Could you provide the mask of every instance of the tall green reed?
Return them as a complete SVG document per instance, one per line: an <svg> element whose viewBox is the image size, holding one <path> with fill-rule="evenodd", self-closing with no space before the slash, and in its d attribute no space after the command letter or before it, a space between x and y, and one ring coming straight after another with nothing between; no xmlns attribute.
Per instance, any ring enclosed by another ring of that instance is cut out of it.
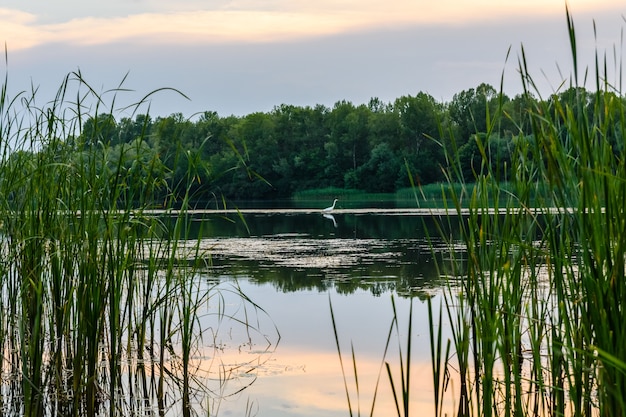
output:
<svg viewBox="0 0 626 417"><path fill-rule="evenodd" d="M374 385L374 389L368 416L374 416L376 403L381 385L381 378L384 370L387 375L396 415L406 417L410 416L410 393L412 369L411 365L412 351L413 321L413 302L410 303L406 333L402 332L399 325L400 319L396 305L395 299L392 295L391 299L392 311L392 318L385 342L379 370ZM352 379L348 375L348 367L344 363L344 357L341 346L338 327L332 304L329 298L329 305L333 330L344 386L350 416L356 415L361 417L361 390L359 380L359 368L354 346L351 342L351 351ZM392 346L392 339L395 334L398 349L395 361L390 358L389 351ZM406 335L406 347L402 350L401 335ZM434 351L432 355L438 355ZM440 378L443 375L435 375Z"/></svg>
<svg viewBox="0 0 626 417"><path fill-rule="evenodd" d="M525 54L522 48L519 69L528 104L527 113L532 129L532 141L516 140L512 170L513 178L505 178L489 164L488 139L500 115L485 115L489 121L487 135L474 137L484 164L476 168L467 217L462 217L460 202L451 188L452 206L462 220L461 238L465 251L447 288L446 307L455 355L446 359L449 371L456 374L460 382L456 415L542 415L607 416L625 414L624 350L622 341L626 330L622 303L625 292L626 223L625 219L626 175L624 137L626 105L620 91L608 81L607 63L596 56L594 93L588 94L580 85L574 22L567 10L567 26L574 68L567 101L555 95L546 100L535 100L540 95L528 70ZM442 358L441 336L432 336L431 349ZM451 183L464 180L455 163L448 174ZM442 378L434 378L437 404L443 391ZM501 187L503 179L514 186L512 190ZM450 240L452 255L458 242ZM448 159L459 162L453 152ZM519 131L520 138L528 132Z"/></svg>
<svg viewBox="0 0 626 417"><path fill-rule="evenodd" d="M208 168L189 152L177 149L178 156L191 158L186 179L176 185L169 180L171 174L144 134L129 143L114 146L107 142L98 119L115 115L118 96L126 90L122 86L99 94L76 72L65 77L54 99L40 106L35 90L10 97L7 92L8 76L3 81L0 98L0 235L0 350L5 378L0 383L0 408L29 416L62 415L102 415L139 414L156 410L161 416L181 410L185 416L195 412L192 397L199 395L212 396L213 392L192 390L203 383L193 374L192 353L201 346L204 329L198 318L198 309L210 299L221 300L200 272L207 266L195 260L209 259L200 247L200 237L189 239L188 207L198 170ZM149 213L156 201L163 202L164 217ZM146 105L145 99L123 111L135 112ZM191 254L181 252L180 241L195 247ZM176 207L173 223L166 216ZM219 314L214 319L218 322L228 317ZM239 326L250 326L245 320L238 320Z"/></svg>
<svg viewBox="0 0 626 417"><path fill-rule="evenodd" d="M351 357L353 384L349 383L347 371L347 367L344 363L340 340L338 327L331 301L329 298L329 304L332 326L338 355L340 363L348 408L349 416L361 416L361 391L359 383L359 373L354 346L351 342ZM393 337L394 323L397 327L396 316L394 315L394 319L389 329L381 362L376 381L369 411L369 417L373 416L377 398L379 385L384 367L389 371L389 367L385 363L392 336ZM351 386L354 386L354 392L351 392ZM394 306L394 313L395 315L395 304Z"/></svg>

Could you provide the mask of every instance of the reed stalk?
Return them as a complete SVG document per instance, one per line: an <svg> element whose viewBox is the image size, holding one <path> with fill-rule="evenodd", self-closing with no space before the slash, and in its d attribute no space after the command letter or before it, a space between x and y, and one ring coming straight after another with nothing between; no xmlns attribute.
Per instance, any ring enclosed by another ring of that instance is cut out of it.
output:
<svg viewBox="0 0 626 417"><path fill-rule="evenodd" d="M329 299L329 306L334 337L340 364L349 414L351 416L361 416L361 392L359 384L359 373L354 346L351 342L351 359L353 384L349 383L349 378L347 372L347 365L345 365L339 337L339 330L330 298ZM391 346L391 342L394 331L394 327L397 331L397 313L395 309L395 303L392 298L393 311L394 315L387 334L385 346L375 384L368 416L375 416L375 407L381 380L383 369L386 369L392 385L393 385L393 379L390 366L387 361L388 351ZM400 401L408 400L408 389L403 391L403 399L399 401L394 387L394 398L396 405L396 412L400 415ZM408 383L408 374L405 375L403 365L401 363L401 369L402 387L405 388ZM408 403L403 405L403 409L408 410ZM351 392L351 386L354 386L354 392Z"/></svg>
<svg viewBox="0 0 626 417"><path fill-rule="evenodd" d="M194 395L209 397L213 395L194 374L193 352L201 347L204 330L198 318L198 310L214 294L199 276L207 256L200 248L201 234L191 240L188 218L184 215L201 170L208 169L199 157L178 147L175 154L189 159L187 176L179 183L170 182L171 175L144 130L133 142L114 145L106 140L105 120L116 116L118 97L126 91L123 86L98 94L77 71L65 77L54 99L39 105L36 89L8 97L8 74L0 87L0 288L0 359L4 378L0 382L0 409L13 415L40 416L59 415L140 415L155 411L164 416L182 410L184 415L194 414ZM163 201L165 211L183 206L182 216L172 219L146 214L146 210ZM133 112L145 105L152 92L142 101L121 111ZM196 248L191 253L180 242ZM245 320L236 320L239 325L250 326ZM217 322L229 317L215 316ZM183 202L173 198L183 195Z"/></svg>
<svg viewBox="0 0 626 417"><path fill-rule="evenodd" d="M483 164L476 169L469 201L469 214L461 223L461 238L465 251L453 264L457 266L446 290L445 300L455 356L451 358L443 349L440 335L431 334L436 411L446 391L440 366L443 357L449 371L460 379L456 415L500 416L547 415L564 416L623 415L626 411L623 395L626 391L624 367L626 351L620 341L626 334L626 322L621 304L625 293L626 224L624 218L626 191L626 165L624 138L626 123L626 104L617 87L609 83L606 60L595 57L595 92L588 93L581 85L573 18L567 10L567 31L572 52L573 73L567 93L542 100L529 72L524 51L520 54L519 69L528 105L527 112L532 128L532 140L523 139L527 131L514 138L513 178L507 178L507 188L502 187L502 176L489 162L488 141L498 119L487 112L488 131L475 139ZM448 177L452 183L466 180L457 167L458 159L453 146L448 158L452 162ZM451 188L453 210L462 218L460 199ZM457 247L459 241L449 240L451 249ZM431 315L431 327L437 325Z"/></svg>

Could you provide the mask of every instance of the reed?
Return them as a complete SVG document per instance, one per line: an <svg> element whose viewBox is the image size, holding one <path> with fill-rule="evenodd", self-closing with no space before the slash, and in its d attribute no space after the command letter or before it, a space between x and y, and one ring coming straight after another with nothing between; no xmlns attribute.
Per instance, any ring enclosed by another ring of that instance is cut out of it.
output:
<svg viewBox="0 0 626 417"><path fill-rule="evenodd" d="M625 265L626 241L625 202L626 194L626 163L623 131L626 127L626 105L618 87L609 83L606 58L595 57L595 92L588 94L581 86L573 19L567 10L567 27L572 53L573 74L569 83L571 100L560 100L556 94L545 101L530 99L540 95L531 76L522 49L519 67L524 90L529 100L528 115L532 127L533 141L515 140L514 175L503 188L500 174L489 165L484 138L488 139L500 115L487 114L488 133L475 138L484 163L476 170L473 184L461 192L468 197L468 215L462 223L461 241L465 250L463 255L456 251L459 241L449 240L455 270L446 289L444 308L452 331L453 356L448 354L439 334L431 333L436 411L440 413L441 397L447 395L459 399L454 415L505 416L516 415L603 416L624 415L626 385L624 337L626 330L622 302L626 293ZM458 392L449 392L441 377L441 363L461 381ZM452 197L450 207L461 216L460 192L451 186L445 190L445 199ZM454 163L448 174L451 184L464 181ZM490 208L500 209L500 215L490 215ZM436 318L431 315L431 328L436 328ZM448 157L453 162L458 160L452 152Z"/></svg>
<svg viewBox="0 0 626 417"><path fill-rule="evenodd" d="M412 335L413 305L411 300L408 320L406 350L403 355L400 342L398 339L398 361L400 385L397 388L391 365L388 361L384 364L388 375L397 415L407 417L410 415L410 392L412 345ZM394 298L391 298L393 313L392 327L397 335L401 334L398 322L398 316ZM389 339L388 339L385 351L389 346Z"/></svg>
<svg viewBox="0 0 626 417"><path fill-rule="evenodd" d="M361 416L361 392L359 384L359 379L358 364L355 352L354 346L351 342L351 360L352 380L348 375L347 367L344 363L340 340L338 327L331 301L329 297L329 305L332 325L345 391L349 414L351 416ZM388 350L391 346L391 342L394 332L394 328L397 329L397 314L395 308L395 304L392 297L392 304L394 308L394 316L387 335L385 346L375 384L368 416L373 417L383 369L387 370L391 383L393 384L390 365L386 362ZM399 415L400 411L398 398L394 395L396 402L396 407ZM402 385L405 386L404 371L402 374Z"/></svg>
<svg viewBox="0 0 626 417"><path fill-rule="evenodd" d="M103 93L95 92L77 71L65 77L54 100L39 105L36 90L7 96L8 74L0 91L0 315L0 352L3 378L0 382L0 409L15 415L38 416L59 415L134 415L150 413L191 415L198 412L198 406L217 394L203 387L204 381L197 376L192 354L201 348L207 324L200 321L198 310L211 299L219 305L220 298L202 274L208 256L201 248L201 234L194 230L194 239L189 239L190 225L185 214L200 171L208 168L191 152L178 148L173 158L188 158L186 179L176 184L144 134L129 143L114 146L107 142L100 119L115 115L118 98L126 89L122 86ZM173 220L145 214L158 200L166 211L176 206L181 214ZM218 327L228 314L216 314L211 326ZM146 104L144 100L122 111L133 113ZM253 327L239 317L234 323L243 327ZM243 303L252 302L241 295Z"/></svg>

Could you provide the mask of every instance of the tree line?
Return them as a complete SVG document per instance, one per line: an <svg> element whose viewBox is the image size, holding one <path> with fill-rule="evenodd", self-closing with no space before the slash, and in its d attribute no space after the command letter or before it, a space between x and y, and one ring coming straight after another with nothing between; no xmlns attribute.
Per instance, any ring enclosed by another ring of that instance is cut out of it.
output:
<svg viewBox="0 0 626 417"><path fill-rule="evenodd" d="M208 110L192 121L179 114L156 118L143 114L117 119L112 113L89 116L82 125L79 133L66 139L64 144L70 153L101 152L104 158L99 168L104 174L114 176L117 170L136 171L136 175L155 177L154 184L172 190L183 184L191 184L190 194L198 201L208 201L223 196L229 199L259 199L288 197L299 191L331 187L388 193L410 186L445 181L449 169L457 169L469 183L486 163L502 182L515 177L512 161L522 142L532 145L533 136L528 113L547 106L538 106L540 100L529 94L521 94L511 98L486 83L455 94L450 102L442 103L423 92L398 98L388 104L374 97L366 104L356 105L348 101L339 101L330 108L322 105L308 106L279 105L269 112L259 112L241 116L222 116ZM624 100L621 96L606 91L598 93L572 87L547 98L548 104L558 100L572 105L555 107L593 114L593 108L605 100ZM617 148L623 146L622 132L606 132Z"/></svg>

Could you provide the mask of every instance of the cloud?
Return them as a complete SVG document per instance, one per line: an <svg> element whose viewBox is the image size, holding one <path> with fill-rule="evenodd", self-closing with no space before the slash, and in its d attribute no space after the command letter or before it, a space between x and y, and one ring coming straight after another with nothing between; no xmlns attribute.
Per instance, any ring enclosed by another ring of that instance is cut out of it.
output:
<svg viewBox="0 0 626 417"><path fill-rule="evenodd" d="M90 16L87 10L81 15L62 22L44 23L35 14L0 8L0 35L12 50L27 48L48 43L65 43L79 45L95 45L122 41L171 43L188 42L205 44L227 42L260 42L295 41L300 39L332 35L376 28L394 28L399 26L444 24L457 25L484 20L495 21L512 17L533 16L563 13L564 5L561 0L532 0L503 2L499 0L477 0L470 2L455 0L396 0L382 4L377 0L319 0L315 2L292 0L237 0L214 4L211 9L189 9L197 4L193 2L172 3L167 10L165 3L149 12L107 17ZM610 6L615 1L605 0L570 0L570 8L574 11L585 11L593 6L597 10Z"/></svg>
<svg viewBox="0 0 626 417"><path fill-rule="evenodd" d="M263 42L333 34L367 25L369 17L356 13L337 12L329 13L307 13L287 11L239 10L220 10L185 12L135 14L130 16L109 18L87 17L76 18L65 22L52 24L38 24L35 15L5 9L0 15L0 24L4 40L14 49L21 49L47 43L66 43L83 45L108 43L128 39L165 42L193 42L212 43L226 41Z"/></svg>
<svg viewBox="0 0 626 417"><path fill-rule="evenodd" d="M0 34L3 39L0 39L5 42L11 50L28 48L42 43L41 33L35 28L30 26L36 22L36 16L29 13L23 12L16 10L4 9L0 8Z"/></svg>
<svg viewBox="0 0 626 417"><path fill-rule="evenodd" d="M162 87L177 88L190 97L191 102L169 91L153 97L151 112L165 116L175 111L190 115L199 111L214 110L223 115L267 111L282 103L298 105L332 104L344 99L361 104L373 97L388 101L423 90L440 100L449 101L454 94L483 82L498 86L506 66L505 90L512 96L519 91L517 60L521 44L538 82L549 80L548 92L559 86L563 77L556 71L557 63L567 77L571 60L562 0L553 0L554 15L536 15L532 19L520 13L513 17L501 18L496 13L500 8L475 19L457 20L441 17L443 25L435 21L436 11L452 5L452 0L440 0L433 6L429 1L418 14L415 6L399 17L404 0L393 0L389 9L381 10L371 0L364 0L358 12L350 12L352 2L347 0L291 1L288 8L282 0L241 2L224 0L212 10L194 11L167 10L167 4L160 3L149 12L105 17L75 16L61 21L28 13L0 10L0 41L10 38L16 41L8 43L10 85L17 90L30 88L31 82L40 87L40 97L54 97L58 84L68 72L78 68L98 92L114 87L129 73L125 86L135 90L137 94L129 93L128 103L140 98L147 92ZM594 50L608 51L611 70L613 46L619 42L623 20L619 13L596 10L584 15L581 1L569 0L576 25L580 63L593 68ZM487 0L476 0L474 14L492 4ZM25 46L16 52L14 43L19 41ZM591 17L598 23L595 37ZM12 24L10 32L3 21ZM379 20L371 17L378 10ZM511 51L505 66L508 47ZM449 14L460 16L461 10ZM428 23L411 23L420 19Z"/></svg>

